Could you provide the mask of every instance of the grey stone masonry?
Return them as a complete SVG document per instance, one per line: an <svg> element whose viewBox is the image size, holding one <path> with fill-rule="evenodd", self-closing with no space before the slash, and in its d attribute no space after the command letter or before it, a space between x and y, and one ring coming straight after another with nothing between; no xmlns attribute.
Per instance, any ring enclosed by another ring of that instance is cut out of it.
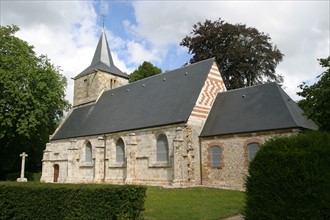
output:
<svg viewBox="0 0 330 220"><path fill-rule="evenodd" d="M104 72L99 70L95 70L95 72L79 78L74 80L74 93L73 106L79 106L90 103L95 102L102 93L104 91L116 88L127 84L128 80L124 78Z"/></svg>

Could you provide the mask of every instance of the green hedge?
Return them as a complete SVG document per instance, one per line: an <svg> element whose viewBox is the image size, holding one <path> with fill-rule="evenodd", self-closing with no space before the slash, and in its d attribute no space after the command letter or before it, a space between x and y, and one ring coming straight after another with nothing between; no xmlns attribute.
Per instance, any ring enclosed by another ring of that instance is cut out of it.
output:
<svg viewBox="0 0 330 220"><path fill-rule="evenodd" d="M300 134L296 136L278 138L268 141L258 153L249 166L249 174L246 180L246 204L244 210L244 215L247 220L252 219L306 219L310 220L315 219L330 219L330 133L311 132L310 133Z"/></svg>
<svg viewBox="0 0 330 220"><path fill-rule="evenodd" d="M0 219L140 219L140 214L144 209L144 204L146 193L146 187L129 185L120 186L116 185L94 184L95 185L81 184L77 185L73 184L55 184L31 183L0 182Z"/></svg>

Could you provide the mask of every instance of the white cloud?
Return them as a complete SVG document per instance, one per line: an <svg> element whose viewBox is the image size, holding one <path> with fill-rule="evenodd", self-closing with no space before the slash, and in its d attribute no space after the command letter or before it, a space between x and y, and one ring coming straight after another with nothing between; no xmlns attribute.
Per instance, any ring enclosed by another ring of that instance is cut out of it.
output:
<svg viewBox="0 0 330 220"><path fill-rule="evenodd" d="M146 47L146 46L139 42L133 41L128 41L127 44L128 62L130 63L139 65L145 61L161 63L162 61L162 56L161 58L162 52L156 48L151 49L153 50L148 50Z"/></svg>
<svg viewBox="0 0 330 220"><path fill-rule="evenodd" d="M285 55L284 60L278 67L277 72L285 76L284 86L289 94L294 100L299 98L295 95L297 87L303 81L313 81L322 71L316 59L326 57L330 55L329 42L329 1L282 1L278 2L268 1L163 1L137 1L130 3L134 9L135 21L128 18L122 21L127 34L127 39L122 39L114 33L106 31L115 64L125 72L130 73L145 60L152 62L164 69L172 69L177 67L177 60L189 57L184 55L188 49L179 46L180 41L192 31L192 26L198 22L202 22L206 19L215 20L220 18L231 23L244 23L250 27L256 27L258 30L269 34L272 40ZM47 54L51 61L62 68L65 75L68 79L67 98L72 102L73 88L73 82L70 78L75 76L90 64L102 28L97 25L99 12L107 14L111 8L111 2L104 0L100 2L86 1L13 1L1 0L1 25L17 24L21 29L17 35L35 46L35 51L39 54Z"/></svg>
<svg viewBox="0 0 330 220"><path fill-rule="evenodd" d="M35 50L37 54L47 54L53 64L60 66L68 80L68 86L66 90L67 98L71 103L73 99L73 82L72 78L77 75L87 67L91 62L101 31L101 27L97 26L97 15L94 8L93 2L83 1L1 1L1 25L8 25L15 24L19 26L20 30L16 35L26 41L31 45L35 45ZM106 34L110 36L114 47L119 47L123 44L119 38L115 38L110 32ZM113 54L113 58L116 64L124 71L128 71L124 63L118 60L117 54ZM108 10L106 1L102 5L102 9L104 13Z"/></svg>
<svg viewBox="0 0 330 220"><path fill-rule="evenodd" d="M177 1L179 2L154 1L146 2L138 1L133 3L136 19L137 25L131 25L130 29L131 28L136 34L145 38L155 45L157 46L169 44L173 43L177 44L183 37L191 31L192 24L193 24L200 20L201 16L198 12L200 9L199 7L195 7L196 4L201 5L197 2L191 2Z"/></svg>

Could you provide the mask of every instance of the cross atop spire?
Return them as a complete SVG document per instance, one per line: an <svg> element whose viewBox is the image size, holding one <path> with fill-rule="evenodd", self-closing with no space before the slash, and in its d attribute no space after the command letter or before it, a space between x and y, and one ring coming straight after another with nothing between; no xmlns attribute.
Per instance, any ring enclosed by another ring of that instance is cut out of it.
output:
<svg viewBox="0 0 330 220"><path fill-rule="evenodd" d="M103 30L104 32L104 21L106 16L103 12L103 14L101 14L102 20Z"/></svg>

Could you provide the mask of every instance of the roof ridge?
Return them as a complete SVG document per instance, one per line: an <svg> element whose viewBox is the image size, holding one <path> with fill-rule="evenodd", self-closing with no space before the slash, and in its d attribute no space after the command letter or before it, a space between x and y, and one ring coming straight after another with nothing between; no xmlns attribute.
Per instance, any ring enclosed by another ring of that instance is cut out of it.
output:
<svg viewBox="0 0 330 220"><path fill-rule="evenodd" d="M284 104L290 114L290 115L292 119L295 123L297 125L301 124L299 123L298 123L296 119L293 115L292 109L288 106L288 102L287 101L292 101L294 100L290 99L292 98L288 96L283 89L281 89L277 84L276 88L277 88L279 92L281 97L281 101L285 103ZM297 113L296 110L295 113ZM286 98L287 100L286 102ZM288 97L285 97L286 96Z"/></svg>
<svg viewBox="0 0 330 220"><path fill-rule="evenodd" d="M203 60L193 63L189 64L185 66L182 66L176 69L171 70L167 72L164 73L166 73L179 70L185 68L189 66L191 66L199 64L203 62L207 62L207 61L211 60L215 61L215 57L211 57L213 58L210 58Z"/></svg>
<svg viewBox="0 0 330 220"><path fill-rule="evenodd" d="M277 89L278 89L282 99L292 119L298 127L304 127L309 126L308 123L309 119L303 115L303 111L293 99L278 85L277 84ZM292 106L289 106L290 105Z"/></svg>
<svg viewBox="0 0 330 220"><path fill-rule="evenodd" d="M276 84L279 85L275 82L266 82L268 83L259 84L246 87L239 88L235 89L227 90L225 92L221 92L217 93L220 94L234 92L242 90L245 90L261 86L264 86L272 84Z"/></svg>
<svg viewBox="0 0 330 220"><path fill-rule="evenodd" d="M201 61L192 64L186 65L188 66L183 66L176 69L175 69L165 72L147 77L121 86L110 90L104 91L105 92L114 91L121 88L125 88L130 86L132 85L136 85L138 83L142 83L149 80L154 78L163 76L163 77L172 73L172 72L176 72L181 70L185 68L190 68L194 66L195 65L199 64L203 62L209 61L210 60L215 58L209 58L209 59Z"/></svg>

